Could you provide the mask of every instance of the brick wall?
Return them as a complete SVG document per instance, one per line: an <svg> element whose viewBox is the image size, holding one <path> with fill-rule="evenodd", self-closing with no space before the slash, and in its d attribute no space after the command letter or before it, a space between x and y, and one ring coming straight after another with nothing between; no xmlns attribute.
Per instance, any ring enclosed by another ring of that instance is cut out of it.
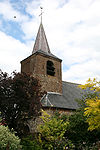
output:
<svg viewBox="0 0 100 150"><path fill-rule="evenodd" d="M29 74L39 79L40 83L42 86L42 90L44 91L51 92L62 93L62 76L61 65L61 61L58 59L44 55L40 53L41 54L37 53L39 54L34 54L27 58L21 62L21 72L24 72ZM48 75L47 74L47 69L46 71L47 67L46 69L47 62L48 60L53 62L55 70L55 74L54 76Z"/></svg>

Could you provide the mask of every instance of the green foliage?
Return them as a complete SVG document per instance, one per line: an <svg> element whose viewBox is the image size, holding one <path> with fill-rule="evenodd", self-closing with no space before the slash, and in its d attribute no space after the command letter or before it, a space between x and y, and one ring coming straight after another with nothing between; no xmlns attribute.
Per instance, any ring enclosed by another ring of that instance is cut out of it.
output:
<svg viewBox="0 0 100 150"><path fill-rule="evenodd" d="M89 125L89 129L88 127L89 130L99 129L100 131L100 99L98 99L97 97L93 99L90 99L86 100L86 103L88 107L85 108L85 110L84 114L87 118L87 121Z"/></svg>
<svg viewBox="0 0 100 150"><path fill-rule="evenodd" d="M100 130L100 80L99 82L94 78L93 80L89 79L85 85L83 85L79 86L83 89L90 89L91 92L92 90L92 92L94 96L95 97L91 97L91 95L85 99L85 102L86 106L84 110L85 110L84 113L84 114L87 118L87 121L89 125L89 128L87 129L91 130L98 129Z"/></svg>
<svg viewBox="0 0 100 150"><path fill-rule="evenodd" d="M41 146L39 144L36 139L34 140L32 136L28 136L28 137L23 138L21 142L22 148L22 150L42 150Z"/></svg>
<svg viewBox="0 0 100 150"><path fill-rule="evenodd" d="M90 78L85 85L80 85L80 86L84 91L85 95L83 95L82 99L77 100L78 103L79 101L80 106L80 110L79 108L76 112L69 116L69 126L66 132L65 137L66 137L72 141L75 146L76 149L79 150L93 150L91 149L95 150L97 149L97 145L96 144L100 139L100 132L99 128L100 122L99 124L100 118L100 94L99 96L100 88L100 82L97 82L95 78L93 81Z"/></svg>
<svg viewBox="0 0 100 150"><path fill-rule="evenodd" d="M86 121L86 117L84 115L84 110L83 112L80 108L80 110L76 112L69 116L69 128L68 126L67 130L65 134L65 138L66 137L70 140L71 140L73 144L74 144L77 149L78 150L83 150L86 146L89 147L93 145L93 143L96 143L100 138L100 131L95 130L93 131L88 131L88 127L89 127L87 122Z"/></svg>
<svg viewBox="0 0 100 150"><path fill-rule="evenodd" d="M20 140L18 136L17 135L16 137L14 132L9 130L8 127L6 127L2 125L0 125L0 149L5 150L6 150L6 149L8 146L9 150L17 150L21 148L20 141Z"/></svg>
<svg viewBox="0 0 100 150"><path fill-rule="evenodd" d="M4 72L0 71L0 111L2 116L5 120L10 129L13 128L18 134L20 136L24 134L28 134L26 132L26 127L28 133L28 126L26 126L26 123L29 118L38 116L40 111L41 105L40 101L41 95L41 87L38 80L24 73L16 73L14 72L10 77L7 73L3 73Z"/></svg>
<svg viewBox="0 0 100 150"><path fill-rule="evenodd" d="M59 119L57 119L57 115L55 118L55 116L51 116L44 111L43 110L43 114L41 118L42 118L43 124L39 125L38 127L39 135L38 139L43 148L49 150L59 149L59 150L61 149L62 150L67 148L70 147L70 150L72 150L74 146L73 145L71 142L72 141L70 141L64 137L64 135L66 131L67 125L68 127L68 122L66 121L67 122L63 122L63 120Z"/></svg>

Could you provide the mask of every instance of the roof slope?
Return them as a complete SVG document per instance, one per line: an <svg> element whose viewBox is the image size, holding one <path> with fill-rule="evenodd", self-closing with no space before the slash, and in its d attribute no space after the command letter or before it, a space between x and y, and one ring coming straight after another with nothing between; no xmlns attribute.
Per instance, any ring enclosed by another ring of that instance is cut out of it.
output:
<svg viewBox="0 0 100 150"><path fill-rule="evenodd" d="M59 61L63 61L62 60L51 53L47 53L41 50L36 51L34 54L38 54L36 53L43 54L45 56L52 57L59 60Z"/></svg>
<svg viewBox="0 0 100 150"><path fill-rule="evenodd" d="M34 53L39 50L41 50L47 53L50 53L50 51L49 47L45 33L42 23L41 23L39 27L38 33L36 38L33 50L32 54L33 53Z"/></svg>
<svg viewBox="0 0 100 150"><path fill-rule="evenodd" d="M50 50L46 36L43 26L43 25L41 22L39 28L37 35L33 49L32 54L34 54L38 53L43 54L47 56L52 57L61 61L63 61L57 57L50 52Z"/></svg>
<svg viewBox="0 0 100 150"><path fill-rule="evenodd" d="M78 84L68 82L64 82L63 80L62 84L63 88L63 94L61 95L56 93L48 92L47 95L44 96L41 101L43 106L46 107L54 107L58 108L71 109L75 109L79 108L78 103L77 104L76 99L78 99L82 97L83 93L83 92L79 87L78 89Z"/></svg>

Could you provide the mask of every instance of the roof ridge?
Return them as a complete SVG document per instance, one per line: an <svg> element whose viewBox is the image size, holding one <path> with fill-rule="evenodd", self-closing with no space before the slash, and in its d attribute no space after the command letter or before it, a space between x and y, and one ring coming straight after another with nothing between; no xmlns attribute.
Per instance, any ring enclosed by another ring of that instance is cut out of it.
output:
<svg viewBox="0 0 100 150"><path fill-rule="evenodd" d="M47 94L51 94L62 95L62 94L55 92L47 92Z"/></svg>
<svg viewBox="0 0 100 150"><path fill-rule="evenodd" d="M73 84L80 85L82 84L76 83L65 81L61 81L63 82Z"/></svg>

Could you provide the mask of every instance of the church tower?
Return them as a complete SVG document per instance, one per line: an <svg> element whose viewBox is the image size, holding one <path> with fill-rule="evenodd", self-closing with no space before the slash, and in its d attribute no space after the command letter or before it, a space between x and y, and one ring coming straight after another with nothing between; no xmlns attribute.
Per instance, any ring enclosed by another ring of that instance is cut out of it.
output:
<svg viewBox="0 0 100 150"><path fill-rule="evenodd" d="M43 91L59 93L62 94L62 77L61 62L63 61L51 53L47 40L45 32L43 26L42 22L41 21L39 28L35 42L32 53L32 55L21 61L21 72L24 72L28 74L33 76L34 77L39 79L41 86L42 84L42 89Z"/></svg>

